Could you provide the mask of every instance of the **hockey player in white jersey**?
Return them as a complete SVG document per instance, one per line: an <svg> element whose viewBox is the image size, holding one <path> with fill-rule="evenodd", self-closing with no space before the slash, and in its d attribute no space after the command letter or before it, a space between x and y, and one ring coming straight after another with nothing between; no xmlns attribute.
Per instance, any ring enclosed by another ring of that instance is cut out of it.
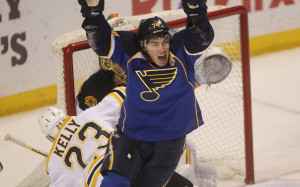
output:
<svg viewBox="0 0 300 187"><path fill-rule="evenodd" d="M84 186L83 182L85 181L86 185L91 186L95 186L97 180L101 180L101 176L99 170L101 167L101 161L105 152L108 139L109 139L110 133L113 129L119 118L119 111L125 95L125 87L115 87L113 91L105 97L103 99L99 104L84 111L78 116L70 116L65 119L57 134L48 157L47 166L47 171L52 180L51 186ZM54 113L58 110L54 108L50 108L50 113ZM56 126L52 131L50 135L55 136L55 132ZM92 176L86 175L89 171ZM85 175L88 178L85 180Z"/></svg>
<svg viewBox="0 0 300 187"><path fill-rule="evenodd" d="M125 78L122 70L110 61L99 59L101 69L90 77L82 86L79 96L77 97L78 101L77 112L81 114L77 116L66 116L62 110L51 107L40 116L39 121L40 127L50 141L54 141L47 160L47 171L52 181L50 186L100 186L102 178L99 171L101 167L103 157L110 134L119 118L119 111L125 97ZM92 103L86 98L94 98ZM96 181L100 181L99 185Z"/></svg>

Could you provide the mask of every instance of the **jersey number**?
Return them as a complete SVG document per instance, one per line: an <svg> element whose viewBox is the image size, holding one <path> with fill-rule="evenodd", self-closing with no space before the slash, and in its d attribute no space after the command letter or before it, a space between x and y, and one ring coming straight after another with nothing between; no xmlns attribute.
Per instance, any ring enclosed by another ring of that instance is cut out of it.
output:
<svg viewBox="0 0 300 187"><path fill-rule="evenodd" d="M90 130L94 131L94 135L91 137L94 141L99 142L101 138L105 138L107 141L109 138L110 133L99 125L94 122L89 122L85 124L84 124L82 128L76 133L74 134L76 135L78 140L84 145L84 144L88 138L87 131ZM73 162L71 159L73 154L75 156L76 162L79 167L83 170L87 165L88 164L84 161L83 154L83 150L82 146L76 145L72 145L67 151L63 160L65 164L69 169L73 170ZM98 146L102 148L103 148L103 144L101 145ZM106 144L105 147L107 144L106 142Z"/></svg>

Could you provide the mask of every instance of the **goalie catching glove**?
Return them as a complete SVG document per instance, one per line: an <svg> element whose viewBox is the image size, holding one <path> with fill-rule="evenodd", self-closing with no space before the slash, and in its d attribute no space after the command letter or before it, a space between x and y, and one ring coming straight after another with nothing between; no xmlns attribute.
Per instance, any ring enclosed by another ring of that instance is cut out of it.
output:
<svg viewBox="0 0 300 187"><path fill-rule="evenodd" d="M104 0L78 0L78 1L81 6L81 12L83 17L88 18L92 18L98 16L103 13L104 7Z"/></svg>
<svg viewBox="0 0 300 187"><path fill-rule="evenodd" d="M195 73L195 77L197 81L200 85L203 84L216 84L221 82L225 79L226 79L229 74L231 71L232 67L232 63L228 57L224 54L220 48L216 47L209 47L205 53L197 60L194 66Z"/></svg>
<svg viewBox="0 0 300 187"><path fill-rule="evenodd" d="M41 129L44 134L46 134L47 139L53 142L63 122L66 117L66 114L60 109L52 107L50 107L39 117L38 121Z"/></svg>
<svg viewBox="0 0 300 187"><path fill-rule="evenodd" d="M182 0L182 6L184 11L187 15L189 17L196 17L200 16L208 14L207 13L207 8L206 1L208 0Z"/></svg>

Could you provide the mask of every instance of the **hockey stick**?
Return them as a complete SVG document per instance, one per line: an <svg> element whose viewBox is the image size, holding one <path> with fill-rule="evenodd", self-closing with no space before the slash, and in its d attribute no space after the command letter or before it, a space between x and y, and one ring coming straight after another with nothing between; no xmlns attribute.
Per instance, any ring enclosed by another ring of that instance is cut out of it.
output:
<svg viewBox="0 0 300 187"><path fill-rule="evenodd" d="M40 151L27 144L24 142L13 137L9 134L6 134L5 138L4 139L4 140L13 142L14 143L19 145L32 151L45 157L49 156L48 155L47 153Z"/></svg>

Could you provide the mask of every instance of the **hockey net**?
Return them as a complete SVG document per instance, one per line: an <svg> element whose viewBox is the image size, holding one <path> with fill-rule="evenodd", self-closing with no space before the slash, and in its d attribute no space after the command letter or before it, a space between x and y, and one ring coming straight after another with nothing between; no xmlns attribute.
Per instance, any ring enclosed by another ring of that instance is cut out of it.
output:
<svg viewBox="0 0 300 187"><path fill-rule="evenodd" d="M211 165L215 167L217 171L219 180L230 180L234 178L245 179L245 183L249 184L254 183L253 154L252 147L252 128L251 107L250 84L249 53L247 11L241 6L227 8L225 7L217 6L208 8L208 15L215 32L215 38L212 45L219 47L229 56L233 64L232 71L226 80L216 85L202 85L195 90L196 95L204 118L205 124L190 134L186 137L196 146L197 156L197 160ZM99 58L93 51L86 40L84 29L80 29L72 32L67 33L53 41L52 48L55 57L57 68L57 107L63 109L69 115L76 115L75 108L75 99L83 82L91 75L99 70ZM122 30L136 30L140 20L157 15L164 19L171 28L173 33L184 28L186 20L186 16L182 10L171 10L151 14L119 18L114 18L108 21L115 31ZM45 173L41 174L36 173L31 175L46 177ZM29 186L35 186L29 183Z"/></svg>

